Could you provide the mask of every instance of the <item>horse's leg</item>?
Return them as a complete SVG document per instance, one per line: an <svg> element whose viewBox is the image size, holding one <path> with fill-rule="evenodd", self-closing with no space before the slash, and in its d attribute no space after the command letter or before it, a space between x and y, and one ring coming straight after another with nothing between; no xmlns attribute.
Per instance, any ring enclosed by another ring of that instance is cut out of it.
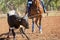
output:
<svg viewBox="0 0 60 40"><path fill-rule="evenodd" d="M42 33L42 25L41 24L42 16L40 16L39 21L39 32Z"/></svg>
<svg viewBox="0 0 60 40"><path fill-rule="evenodd" d="M32 18L32 33L34 30L34 18Z"/></svg>
<svg viewBox="0 0 60 40"><path fill-rule="evenodd" d="M35 23L37 26L38 28L38 18L35 18Z"/></svg>

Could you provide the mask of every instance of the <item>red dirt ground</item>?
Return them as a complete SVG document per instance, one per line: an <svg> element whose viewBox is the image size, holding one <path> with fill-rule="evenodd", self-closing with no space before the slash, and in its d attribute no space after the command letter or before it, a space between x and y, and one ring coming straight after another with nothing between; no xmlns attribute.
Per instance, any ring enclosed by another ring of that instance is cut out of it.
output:
<svg viewBox="0 0 60 40"><path fill-rule="evenodd" d="M42 22L43 32L44 33L40 34L37 27L36 26L35 24L35 29L34 33L32 33L31 28L31 19L29 19L29 22L30 26L29 24L30 28L26 30L26 33L30 39L31 40L60 40L60 16L55 16L57 17L53 16L52 17L48 17L42 18ZM0 18L0 35L4 33L7 33L8 31L9 26L8 26L6 18ZM27 40L26 37L24 38L20 35L22 34L17 34L16 37L17 40ZM0 36L0 38L4 38L6 36ZM10 39L12 40L12 38Z"/></svg>

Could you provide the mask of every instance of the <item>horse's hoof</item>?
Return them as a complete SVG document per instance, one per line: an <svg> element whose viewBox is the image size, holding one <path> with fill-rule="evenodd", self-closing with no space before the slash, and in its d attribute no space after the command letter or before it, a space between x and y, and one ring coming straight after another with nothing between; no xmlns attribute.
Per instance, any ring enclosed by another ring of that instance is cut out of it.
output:
<svg viewBox="0 0 60 40"><path fill-rule="evenodd" d="M39 31L40 35L41 34L43 33Z"/></svg>
<svg viewBox="0 0 60 40"><path fill-rule="evenodd" d="M40 29L39 33L43 34L42 33L42 29Z"/></svg>
<svg viewBox="0 0 60 40"><path fill-rule="evenodd" d="M43 33L41 32L40 32L41 34Z"/></svg>

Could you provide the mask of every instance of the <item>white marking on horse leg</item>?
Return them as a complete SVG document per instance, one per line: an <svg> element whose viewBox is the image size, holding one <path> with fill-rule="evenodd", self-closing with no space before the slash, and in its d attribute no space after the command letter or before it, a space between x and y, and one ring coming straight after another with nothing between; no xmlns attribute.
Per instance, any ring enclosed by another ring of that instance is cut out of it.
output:
<svg viewBox="0 0 60 40"><path fill-rule="evenodd" d="M39 31L42 35L42 26L40 24L39 29Z"/></svg>

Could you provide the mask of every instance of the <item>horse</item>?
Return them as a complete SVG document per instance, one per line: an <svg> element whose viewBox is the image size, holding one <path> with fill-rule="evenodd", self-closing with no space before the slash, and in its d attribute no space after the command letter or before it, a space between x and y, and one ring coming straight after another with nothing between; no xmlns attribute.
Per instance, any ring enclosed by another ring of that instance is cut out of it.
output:
<svg viewBox="0 0 60 40"><path fill-rule="evenodd" d="M43 16L45 16L43 15L44 14L44 11L42 6L40 0L32 0L32 4L30 8L30 10L29 13L26 11L27 14L27 13L29 18L32 19L32 33L34 31L34 23L37 25L38 28L39 28L39 32L41 32L42 33L42 26L41 26L41 21ZM39 26L38 23L39 23ZM31 13L29 14L29 13ZM38 21L39 21L39 22Z"/></svg>
<svg viewBox="0 0 60 40"><path fill-rule="evenodd" d="M29 25L28 22L26 18L27 17L27 15L25 15L26 16L20 17L18 14L13 12L13 13L10 13L11 14L7 13L7 21L9 26L9 32L7 38L9 38L11 31L13 35L13 40L16 40L16 33L14 32L14 29L17 29L20 28L20 31L23 37L23 33L27 38L29 40L28 36L27 36L23 30L22 26L24 27L25 29L29 29ZM22 26L19 25L22 25ZM14 14L13 13L14 13Z"/></svg>

